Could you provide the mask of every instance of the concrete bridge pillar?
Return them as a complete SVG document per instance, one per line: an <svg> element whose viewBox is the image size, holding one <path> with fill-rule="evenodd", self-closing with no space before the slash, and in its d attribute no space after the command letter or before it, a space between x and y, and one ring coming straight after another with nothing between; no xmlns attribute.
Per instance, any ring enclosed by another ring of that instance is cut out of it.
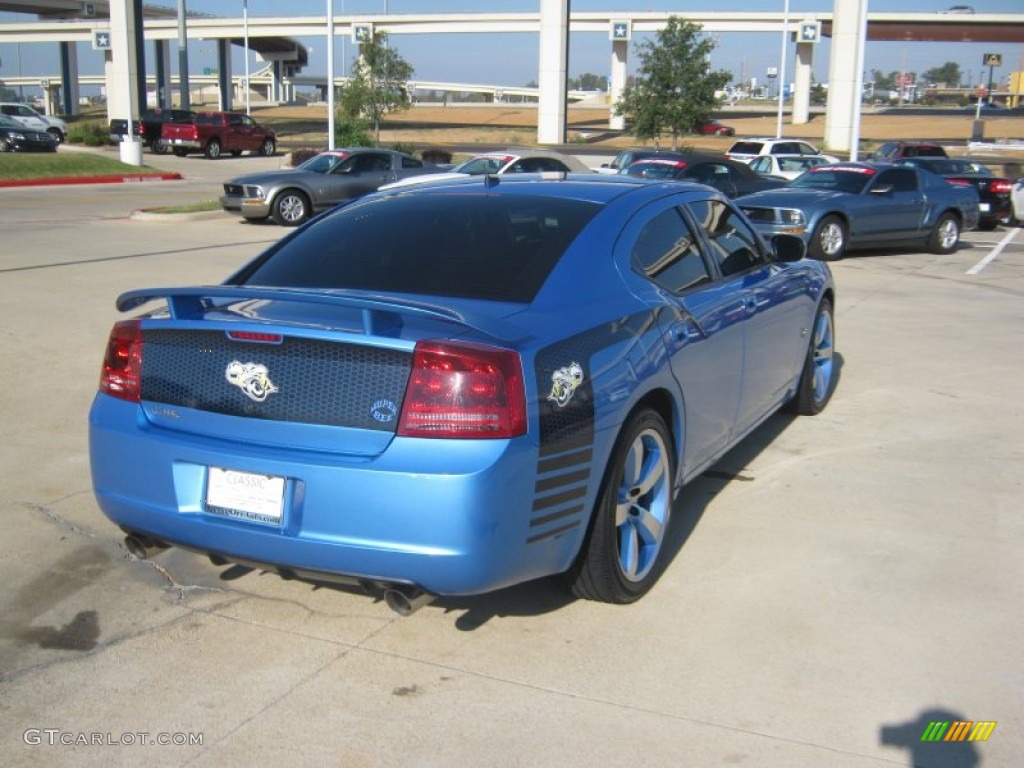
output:
<svg viewBox="0 0 1024 768"><path fill-rule="evenodd" d="M615 130L623 130L625 126L625 115L615 115L614 108L621 97L626 85L628 70L628 39L613 39L609 88L609 103L610 107L609 128Z"/></svg>
<svg viewBox="0 0 1024 768"><path fill-rule="evenodd" d="M867 0L835 0L833 19L828 101L824 139L827 149L835 153L851 152L851 159L855 159L859 137L861 90L863 81L864 39L866 34Z"/></svg>
<svg viewBox="0 0 1024 768"><path fill-rule="evenodd" d="M78 76L77 43L61 42L60 47L61 74L62 84L62 110L64 115L75 115L80 113L79 102L80 91L79 89Z"/></svg>
<svg viewBox="0 0 1024 768"><path fill-rule="evenodd" d="M155 40L153 48L154 52L155 66L156 106L165 109L171 107L170 59L170 51L169 40Z"/></svg>
<svg viewBox="0 0 1024 768"><path fill-rule="evenodd" d="M538 121L538 144L563 144L566 137L569 10L569 0L541 0L540 21L538 82L539 86Z"/></svg>
<svg viewBox="0 0 1024 768"><path fill-rule="evenodd" d="M794 87L792 121L794 125L808 123L809 119L810 93L814 43L798 43L796 47L796 62L794 78Z"/></svg>
<svg viewBox="0 0 1024 768"><path fill-rule="evenodd" d="M218 72L219 98L219 111L231 111L233 102L231 59L231 41L226 39L218 39L217 44Z"/></svg>

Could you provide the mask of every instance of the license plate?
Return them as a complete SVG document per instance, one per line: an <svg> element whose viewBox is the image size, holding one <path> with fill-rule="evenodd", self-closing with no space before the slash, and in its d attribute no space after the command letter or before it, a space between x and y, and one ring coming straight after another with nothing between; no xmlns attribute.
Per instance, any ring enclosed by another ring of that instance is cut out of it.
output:
<svg viewBox="0 0 1024 768"><path fill-rule="evenodd" d="M280 524L282 518L285 481L283 477L268 476L220 468L211 466L208 470L205 503L206 510L214 514L268 524Z"/></svg>
<svg viewBox="0 0 1024 768"><path fill-rule="evenodd" d="M980 203L979 208L981 212L989 212L991 208L989 203Z"/></svg>

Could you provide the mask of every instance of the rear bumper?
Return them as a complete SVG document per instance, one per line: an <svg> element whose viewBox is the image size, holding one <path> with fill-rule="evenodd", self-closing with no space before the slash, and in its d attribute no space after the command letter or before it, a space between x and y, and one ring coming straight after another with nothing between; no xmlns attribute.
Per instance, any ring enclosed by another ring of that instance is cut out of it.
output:
<svg viewBox="0 0 1024 768"><path fill-rule="evenodd" d="M175 138L170 139L164 139L169 146L174 147L188 149L200 149L204 146L200 141L194 140Z"/></svg>
<svg viewBox="0 0 1024 768"><path fill-rule="evenodd" d="M380 457L350 457L194 437L147 424L139 406L98 394L90 414L90 453L94 491L100 508L117 526L172 544L242 562L264 563L283 572L333 574L353 579L410 584L439 595L480 593L565 570L572 562L585 529L585 522L561 534L544 536L544 528L532 523L537 461L536 447L529 439L468 441L396 438ZM284 509L280 525L266 525L214 514L205 508L206 478L210 466L286 478Z"/></svg>

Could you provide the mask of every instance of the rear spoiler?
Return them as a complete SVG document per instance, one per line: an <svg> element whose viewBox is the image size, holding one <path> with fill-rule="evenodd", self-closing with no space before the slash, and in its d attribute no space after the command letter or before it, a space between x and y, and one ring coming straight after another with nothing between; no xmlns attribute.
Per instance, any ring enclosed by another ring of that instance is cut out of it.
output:
<svg viewBox="0 0 1024 768"><path fill-rule="evenodd" d="M393 329L400 315L419 317L459 324L509 344L524 340L530 335L516 326L504 320L469 315L446 307L392 297L352 292L343 289L327 290L314 290L262 287L219 285L141 289L123 293L116 300L116 308L124 313L155 300L165 300L171 317L183 320L198 320L203 318L207 310L216 308L213 301L222 300L234 302L269 301L308 304L320 304L337 307L361 310L364 334L369 335L387 335L387 329Z"/></svg>

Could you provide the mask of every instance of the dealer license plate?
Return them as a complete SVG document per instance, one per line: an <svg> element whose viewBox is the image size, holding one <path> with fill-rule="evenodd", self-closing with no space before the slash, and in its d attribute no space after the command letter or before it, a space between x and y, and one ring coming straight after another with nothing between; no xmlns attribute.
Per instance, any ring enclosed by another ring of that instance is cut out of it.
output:
<svg viewBox="0 0 1024 768"><path fill-rule="evenodd" d="M283 513L285 478L255 474L210 466L208 470L205 502L206 510L214 514L268 524L280 524Z"/></svg>

